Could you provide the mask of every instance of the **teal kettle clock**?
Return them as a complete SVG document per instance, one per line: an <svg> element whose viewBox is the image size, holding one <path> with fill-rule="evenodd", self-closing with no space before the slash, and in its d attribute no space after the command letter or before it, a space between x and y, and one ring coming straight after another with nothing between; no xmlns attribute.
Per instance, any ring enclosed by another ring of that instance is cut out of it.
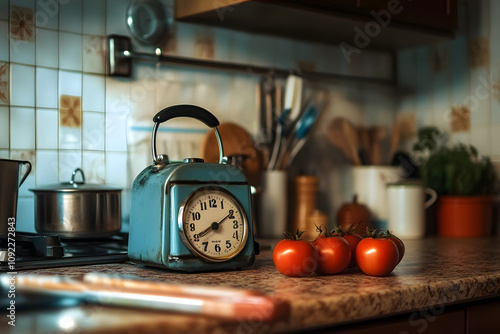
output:
<svg viewBox="0 0 500 334"><path fill-rule="evenodd" d="M132 188L132 202L130 218L128 255L131 260L137 263L189 272L241 268L252 265L255 259L254 239L252 226L250 185L241 170L227 163L227 159L224 155L222 143L217 127L219 123L216 117L201 107L190 105L177 105L161 110L153 119L152 151L153 163L145 168L135 179ZM190 117L198 120L214 129L219 149L219 163L206 163L200 158L187 158L182 162L170 162L167 155L156 153L156 135L160 124L175 117Z"/></svg>

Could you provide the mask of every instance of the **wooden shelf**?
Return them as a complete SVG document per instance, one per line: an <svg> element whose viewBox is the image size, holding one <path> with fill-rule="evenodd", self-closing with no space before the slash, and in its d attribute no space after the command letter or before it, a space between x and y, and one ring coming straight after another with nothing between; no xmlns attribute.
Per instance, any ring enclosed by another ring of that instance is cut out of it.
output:
<svg viewBox="0 0 500 334"><path fill-rule="evenodd" d="M373 23L381 28L379 33L368 36L370 40L365 47L369 49L391 51L430 44L453 38L457 23L457 7L456 0L424 0L418 1L400 0L401 11L396 15L391 15L388 26L382 28L373 15L373 10L377 13L388 8L389 0L330 0L326 1L310 0L230 0L218 1L192 0L175 0L175 20L197 23L262 34L281 36L317 42L337 44L343 42L356 46L355 39L357 34L356 29L366 32L368 22L372 22L372 28L377 30Z"/></svg>

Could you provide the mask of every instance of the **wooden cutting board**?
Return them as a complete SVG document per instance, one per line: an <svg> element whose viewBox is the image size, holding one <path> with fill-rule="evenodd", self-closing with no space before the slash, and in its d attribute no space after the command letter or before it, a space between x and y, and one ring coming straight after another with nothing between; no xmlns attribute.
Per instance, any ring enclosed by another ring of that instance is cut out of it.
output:
<svg viewBox="0 0 500 334"><path fill-rule="evenodd" d="M249 133L239 125L232 123L221 123L218 127L221 137L223 145L224 155L228 157L239 155L245 156L242 165L240 168L247 178L250 184L256 187L259 185L262 171L262 159L260 153L256 148L253 140ZM201 157L207 162L218 162L219 156L218 147L214 130L209 130L204 138L201 147Z"/></svg>

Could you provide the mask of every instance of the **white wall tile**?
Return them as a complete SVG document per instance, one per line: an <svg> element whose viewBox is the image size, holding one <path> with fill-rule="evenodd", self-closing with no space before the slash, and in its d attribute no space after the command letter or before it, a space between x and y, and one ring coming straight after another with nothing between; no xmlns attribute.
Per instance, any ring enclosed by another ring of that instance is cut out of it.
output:
<svg viewBox="0 0 500 334"><path fill-rule="evenodd" d="M492 153L491 144L492 146L491 137L491 124L479 126L472 126L471 130L470 143L477 148L479 154L484 155L491 155Z"/></svg>
<svg viewBox="0 0 500 334"><path fill-rule="evenodd" d="M11 62L14 62L31 65L34 65L35 61L35 45L34 41L22 41L10 38L10 58Z"/></svg>
<svg viewBox="0 0 500 334"><path fill-rule="evenodd" d="M15 64L11 64L11 85L10 89L11 95L11 100L10 98L11 105L24 106L29 106L33 107L35 104L35 68L32 66L28 66Z"/></svg>
<svg viewBox="0 0 500 334"><path fill-rule="evenodd" d="M83 71L104 74L105 72L105 38L101 36L93 36L83 35Z"/></svg>
<svg viewBox="0 0 500 334"><path fill-rule="evenodd" d="M252 51L250 46L251 42L251 36L250 34L238 31L234 31L233 33L231 53L231 61L241 63L246 63L250 62L250 56ZM182 36L178 32L178 38ZM178 39L178 43L180 42Z"/></svg>
<svg viewBox="0 0 500 334"><path fill-rule="evenodd" d="M105 134L105 118L103 113L87 112L83 112L83 150L104 150Z"/></svg>
<svg viewBox="0 0 500 334"><path fill-rule="evenodd" d="M82 141L81 139L82 135L82 131L81 127L75 128L77 127L73 127L59 126L59 149L82 149Z"/></svg>
<svg viewBox="0 0 500 334"><path fill-rule="evenodd" d="M192 23L177 22L176 25L177 26L176 33L177 34L176 39L177 47L176 54L187 57L194 57L195 53L196 28L196 25L190 24Z"/></svg>
<svg viewBox="0 0 500 334"><path fill-rule="evenodd" d="M9 16L9 12L8 8L9 6L9 2L4 0L2 1L0 1L0 19L4 20L8 20Z"/></svg>
<svg viewBox="0 0 500 334"><path fill-rule="evenodd" d="M60 14L60 25L59 27L60 31L65 31L77 33L82 33L82 0L66 0L65 2L60 4L59 8Z"/></svg>
<svg viewBox="0 0 500 334"><path fill-rule="evenodd" d="M80 71L82 70L82 35L72 33L60 32L59 35L59 45L61 46L59 49L59 64L60 68L65 69Z"/></svg>
<svg viewBox="0 0 500 334"><path fill-rule="evenodd" d="M9 159L9 152L8 150L4 150L0 149L0 158L3 159Z"/></svg>
<svg viewBox="0 0 500 334"><path fill-rule="evenodd" d="M36 23L37 27L41 28L52 29L58 29L59 25L59 1L36 1Z"/></svg>
<svg viewBox="0 0 500 334"><path fill-rule="evenodd" d="M106 2L101 0L85 0L83 3L83 33L93 35L105 35L105 10Z"/></svg>
<svg viewBox="0 0 500 334"><path fill-rule="evenodd" d="M9 59L9 47L8 28L8 21L0 21L0 61L8 61ZM0 9L0 14L2 10L3 9Z"/></svg>
<svg viewBox="0 0 500 334"><path fill-rule="evenodd" d="M228 29L214 28L214 59L221 61L230 61L231 56L232 42L232 31Z"/></svg>
<svg viewBox="0 0 500 334"><path fill-rule="evenodd" d="M106 184L125 188L129 188L130 181L129 181L127 173L127 153L115 152L106 152Z"/></svg>
<svg viewBox="0 0 500 334"><path fill-rule="evenodd" d="M34 206L34 197L29 198L23 197L18 198L18 203L16 221L16 230L18 231L36 233L34 215L35 217Z"/></svg>
<svg viewBox="0 0 500 334"><path fill-rule="evenodd" d="M44 66L57 68L59 63L59 41L58 32L53 30L43 29L38 29L36 36L36 64L40 66Z"/></svg>
<svg viewBox="0 0 500 334"><path fill-rule="evenodd" d="M86 180L87 183L102 184L106 183L105 160L105 153L102 151L83 151L83 166L82 168L85 174Z"/></svg>
<svg viewBox="0 0 500 334"><path fill-rule="evenodd" d="M112 151L127 152L127 116L123 114L117 113L106 113L106 142L105 146L107 151Z"/></svg>
<svg viewBox="0 0 500 334"><path fill-rule="evenodd" d="M11 107L10 120L10 149L35 149L35 112L34 108Z"/></svg>
<svg viewBox="0 0 500 334"><path fill-rule="evenodd" d="M83 111L89 111L104 112L105 102L105 80L104 76L98 75L83 74L83 81L82 104Z"/></svg>
<svg viewBox="0 0 500 334"><path fill-rule="evenodd" d="M37 149L58 149L58 109L37 109L36 114L36 145Z"/></svg>
<svg viewBox="0 0 500 334"><path fill-rule="evenodd" d="M130 81L126 79L106 77L106 113L118 113L128 115L130 108Z"/></svg>
<svg viewBox="0 0 500 334"><path fill-rule="evenodd" d="M36 67L36 107L57 108L58 106L58 73L56 69L51 69L40 67Z"/></svg>
<svg viewBox="0 0 500 334"><path fill-rule="evenodd" d="M498 123L494 123L496 124L492 124L491 133L491 150L492 148L491 154L493 155L500 156L500 145L498 145L500 138L500 124Z"/></svg>
<svg viewBox="0 0 500 334"><path fill-rule="evenodd" d="M80 96L82 95L82 73L71 72L67 71L59 71L59 95L63 95Z"/></svg>
<svg viewBox="0 0 500 334"><path fill-rule="evenodd" d="M59 163L58 167L59 173L59 182L70 182L73 171L77 168L81 168L82 164L82 154L81 150L59 150Z"/></svg>
<svg viewBox="0 0 500 334"><path fill-rule="evenodd" d="M9 126L10 123L9 118L9 108L7 107L0 107L0 149L8 149L9 147L9 139L10 135Z"/></svg>
<svg viewBox="0 0 500 334"><path fill-rule="evenodd" d="M36 169L36 186L38 187L43 185L54 184L58 183L58 154L57 150L37 150L36 153L37 168Z"/></svg>
<svg viewBox="0 0 500 334"><path fill-rule="evenodd" d="M107 4L106 11L106 35L112 34L129 35L129 33L126 24L126 13L129 3L128 1L116 0L109 0L105 3Z"/></svg>
<svg viewBox="0 0 500 334"><path fill-rule="evenodd" d="M273 52L274 57L274 61L277 67L284 69L290 69L295 68L295 60L293 52L294 48L294 41L289 39L278 39L278 38L274 40L273 47L274 51ZM243 46L240 43L239 47ZM234 50L238 53L240 52Z"/></svg>

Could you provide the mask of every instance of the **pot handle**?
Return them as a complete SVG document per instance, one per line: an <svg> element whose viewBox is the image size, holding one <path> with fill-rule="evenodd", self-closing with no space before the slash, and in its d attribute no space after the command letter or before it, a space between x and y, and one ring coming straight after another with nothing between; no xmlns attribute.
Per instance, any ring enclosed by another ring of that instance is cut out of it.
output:
<svg viewBox="0 0 500 334"><path fill-rule="evenodd" d="M20 181L19 186L21 186L27 177L29 175L32 168L32 166L30 162L28 161L19 161L20 164L26 164L27 166L27 170L23 176Z"/></svg>
<svg viewBox="0 0 500 334"><path fill-rule="evenodd" d="M160 124L174 118L181 117L187 117L196 119L202 122L209 127L213 128L215 133L219 149L219 163L226 163L227 159L224 155L222 141L217 127L219 122L215 116L207 110L198 106L192 105L176 105L165 108L156 114L153 118L154 124L152 136L152 151L153 161L155 165L161 164L169 164L168 156L157 154L156 143L156 136L158 128Z"/></svg>
<svg viewBox="0 0 500 334"><path fill-rule="evenodd" d="M72 176L71 179L69 183L73 185L76 183L77 184L85 184L85 177L82 169L81 168L77 168L72 172ZM82 181L81 182L77 182L75 181L75 177L78 172L80 172L82 179Z"/></svg>

